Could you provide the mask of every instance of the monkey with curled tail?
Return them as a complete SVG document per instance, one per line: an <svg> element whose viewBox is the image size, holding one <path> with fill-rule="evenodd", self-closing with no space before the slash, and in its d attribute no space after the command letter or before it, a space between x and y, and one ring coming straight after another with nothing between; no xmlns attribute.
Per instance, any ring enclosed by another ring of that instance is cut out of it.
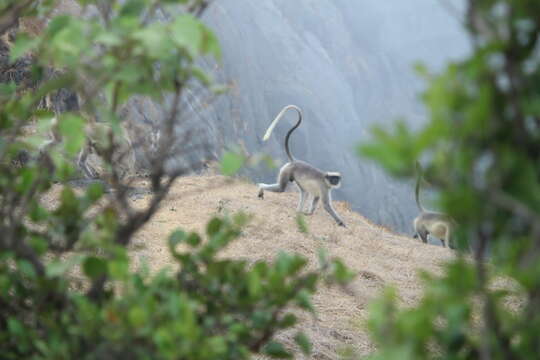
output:
<svg viewBox="0 0 540 360"><path fill-rule="evenodd" d="M424 243L428 243L428 235L431 235L441 240L444 247L452 245L450 244L451 238L451 234L456 223L451 217L445 214L426 210L420 202L419 195L420 183L422 176L422 170L420 165L417 161L416 165L418 174L415 190L415 197L416 203L421 213L414 219L413 224L415 233L413 237L416 238L420 237Z"/></svg>
<svg viewBox="0 0 540 360"><path fill-rule="evenodd" d="M332 206L331 190L335 188L339 188L341 184L341 175L337 172L324 172L303 161L297 160L292 156L289 146L289 139L293 131L299 127L302 121L302 112L300 108L294 105L288 105L282 109L273 121L267 130L263 138L264 142L268 139L279 121L288 110L293 109L298 113L298 119L296 123L287 133L285 137L285 149L289 162L282 166L278 174L277 183L273 184L258 183L259 190L258 197L263 199L265 190L273 192L284 192L289 182L294 182L300 191L300 196L297 211L309 215L313 214L317 206L319 201L321 201L325 210L329 213L339 226L346 227L343 221L337 214ZM308 194L312 196L310 207L307 212L303 212L305 202Z"/></svg>

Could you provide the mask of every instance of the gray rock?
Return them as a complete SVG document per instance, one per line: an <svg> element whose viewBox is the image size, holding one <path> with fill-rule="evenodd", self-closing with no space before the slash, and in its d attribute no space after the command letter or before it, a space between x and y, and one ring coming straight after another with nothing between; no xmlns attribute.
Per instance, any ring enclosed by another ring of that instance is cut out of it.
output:
<svg viewBox="0 0 540 360"><path fill-rule="evenodd" d="M231 91L217 100L208 110L197 114L207 126L206 136L217 146L240 142L250 153L263 152L285 162L283 143L288 126L281 122L267 144L262 142L262 135L275 115L287 104L297 104L304 110L305 122L292 137L292 150L296 157L307 161L322 169L340 171L344 177L342 188L335 192L335 198L349 201L355 209L376 223L383 224L401 232L411 232L411 222L417 211L411 184L404 184L390 178L374 164L358 157L354 149L360 141L369 139L369 129L374 124L389 125L401 116L414 128L426 122L426 113L417 96L423 85L412 69L414 62L421 59L431 69L440 69L449 59L462 57L468 50L467 39L451 9L461 11L461 1L453 1L452 9L443 6L441 1L425 0L354 1L274 0L257 1L245 0L223 0L214 2L205 15L205 21L219 37L223 53L222 64L207 63L206 68L213 71L217 79L231 84ZM274 170L247 171L254 181L272 181L278 172ZM293 115L288 115L289 122L293 121Z"/></svg>

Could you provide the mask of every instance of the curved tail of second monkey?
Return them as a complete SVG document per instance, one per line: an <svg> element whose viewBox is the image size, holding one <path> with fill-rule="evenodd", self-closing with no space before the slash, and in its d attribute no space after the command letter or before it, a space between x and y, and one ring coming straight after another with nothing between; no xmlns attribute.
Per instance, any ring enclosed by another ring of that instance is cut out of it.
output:
<svg viewBox="0 0 540 360"><path fill-rule="evenodd" d="M420 184L422 177L422 168L419 162L417 161L416 160L417 180L415 190L415 199L418 207L420 211L425 211L425 210L421 204L420 201L419 196Z"/></svg>
<svg viewBox="0 0 540 360"><path fill-rule="evenodd" d="M302 121L302 112L300 108L294 105L286 105L275 118L267 130L263 137L263 141L267 141L275 127L287 110L292 109L296 110L298 114L298 118L297 122L287 133L285 139L285 150L290 161L294 161L294 158L290 152L289 145L289 138L292 133L295 129L299 127Z"/></svg>

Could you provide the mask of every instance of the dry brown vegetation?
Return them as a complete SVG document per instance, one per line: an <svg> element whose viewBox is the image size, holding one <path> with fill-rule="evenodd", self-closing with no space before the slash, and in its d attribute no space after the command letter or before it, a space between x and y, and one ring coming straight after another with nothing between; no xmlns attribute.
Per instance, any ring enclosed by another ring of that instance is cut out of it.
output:
<svg viewBox="0 0 540 360"><path fill-rule="evenodd" d="M351 294L336 288L321 287L314 300L317 313L316 318L306 315L300 316L303 320L300 325L314 343L313 359L336 359L338 351L348 345L361 354L369 354L374 348L362 323L367 319L368 305L381 291L385 286L391 285L397 288L403 306L415 304L421 294L421 284L417 275L420 269L436 272L440 272L440 264L453 257L452 251L438 246L426 245L411 238L398 235L373 225L360 215L351 211L346 203L336 202L335 207L349 228L340 228L321 207L310 217L305 217L310 234L301 233L296 225L295 214L297 194L292 192L281 194L268 193L264 200L257 199L257 186L240 180L231 181L221 176L191 176L179 179L156 215L136 236L131 252L136 265L144 259L153 271L173 264L166 246L167 235L176 229L203 231L207 221L214 215L242 211L254 215L252 220L240 238L229 246L223 255L235 258L242 258L252 262L259 260L272 260L279 251L296 252L308 258L310 266L318 266L318 248L324 247L331 256L338 256L359 275L351 285ZM143 206L149 197L142 191L130 198L136 206ZM282 341L293 344L286 334L281 334ZM138 185L143 189L146 185L144 181Z"/></svg>
<svg viewBox="0 0 540 360"><path fill-rule="evenodd" d="M174 262L168 252L167 238L170 233L179 228L185 231L196 231L203 233L207 222L214 216L242 211L253 216L240 238L231 244L222 255L237 259L245 259L250 263L260 260L272 261L279 251L295 252L307 258L312 269L318 266L318 250L323 247L331 257L340 257L349 268L358 274L347 291L336 287L331 288L321 285L314 301L316 316L298 314L302 321L298 326L312 339L314 352L309 359L338 359L340 351L349 347L362 356L373 352L374 347L365 328L370 302L376 298L386 286L396 287L402 306L414 305L421 297L422 285L418 276L419 269L440 274L442 264L453 257L453 252L447 248L425 244L409 237L398 235L372 223L359 214L352 211L346 202L334 202L336 210L347 224L347 228L338 227L331 217L319 206L314 215L305 218L309 230L309 234L301 233L297 225L295 209L298 196L294 191L281 194L267 193L264 200L257 199L257 186L246 181L236 180L217 175L179 177L156 214L135 236L131 245L132 265L137 268L144 261L153 273L165 267L174 267ZM143 208L150 199L149 181L143 180L136 182L136 187L129 198L133 206ZM49 207L54 207L61 186L57 185L42 200ZM291 331L278 335L284 343L294 347Z"/></svg>

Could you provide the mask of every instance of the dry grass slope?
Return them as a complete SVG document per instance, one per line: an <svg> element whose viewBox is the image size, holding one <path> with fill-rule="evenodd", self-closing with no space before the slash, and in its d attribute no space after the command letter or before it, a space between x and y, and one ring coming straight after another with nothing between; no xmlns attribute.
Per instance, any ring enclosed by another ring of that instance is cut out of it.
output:
<svg viewBox="0 0 540 360"><path fill-rule="evenodd" d="M167 235L176 228L203 231L207 221L216 213L243 211L254 215L252 222L247 226L242 236L227 249L224 255L234 258L244 258L251 262L263 259L271 261L280 250L298 253L308 258L312 267L317 265L317 252L320 247L326 248L330 255L340 257L348 266L359 274L352 285L353 296L338 289L322 287L314 300L318 317L303 316L301 326L314 342L314 352L311 359L337 359L337 351L350 344L358 353L366 355L374 349L362 324L367 317L368 303L378 295L384 286L391 285L398 289L400 298L404 306L414 304L421 294L421 287L417 275L419 269L435 272L440 271L440 264L452 257L452 252L442 247L424 244L413 239L397 235L372 224L360 215L351 211L346 203L336 202L335 207L349 228L339 228L321 207L306 221L311 234L303 234L298 230L295 219L297 194L292 192L281 194L267 193L264 200L257 199L257 186L243 181L230 181L220 176L193 176L179 179L168 198L163 203L160 211L136 237L132 252L136 264L144 258L154 271L172 263L166 245ZM136 204L144 204L147 200L143 195L132 200ZM281 336L285 343L293 343L286 333Z"/></svg>

